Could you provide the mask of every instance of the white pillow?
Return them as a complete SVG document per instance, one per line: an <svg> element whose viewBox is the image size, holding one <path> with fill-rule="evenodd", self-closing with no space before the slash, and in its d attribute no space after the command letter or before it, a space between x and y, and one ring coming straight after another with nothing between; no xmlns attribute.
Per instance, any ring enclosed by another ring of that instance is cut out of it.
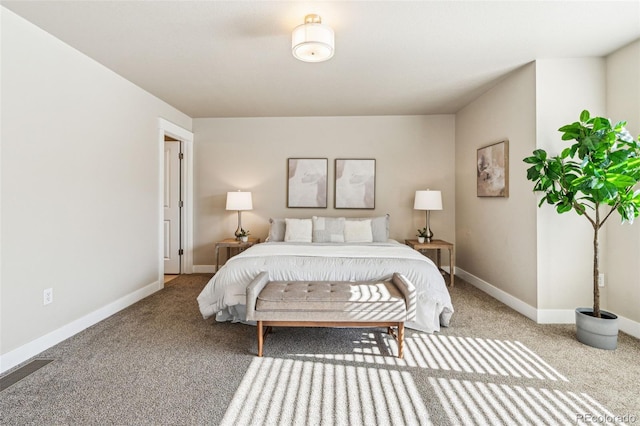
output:
<svg viewBox="0 0 640 426"><path fill-rule="evenodd" d="M372 228L373 242L387 242L389 238L389 213L384 216L375 217L367 218L347 218L346 221L356 221L370 219Z"/></svg>
<svg viewBox="0 0 640 426"><path fill-rule="evenodd" d="M371 220L367 219L368 220L357 220L351 221L347 220L344 224L344 232L345 242L373 242L373 236L372 231Z"/></svg>
<svg viewBox="0 0 640 426"><path fill-rule="evenodd" d="M286 227L284 241L287 242L312 242L312 219L295 219L285 218Z"/></svg>
<svg viewBox="0 0 640 426"><path fill-rule="evenodd" d="M284 241L285 232L286 226L284 218L270 218L269 221L270 225L269 230L269 234L266 240L270 242L280 242Z"/></svg>

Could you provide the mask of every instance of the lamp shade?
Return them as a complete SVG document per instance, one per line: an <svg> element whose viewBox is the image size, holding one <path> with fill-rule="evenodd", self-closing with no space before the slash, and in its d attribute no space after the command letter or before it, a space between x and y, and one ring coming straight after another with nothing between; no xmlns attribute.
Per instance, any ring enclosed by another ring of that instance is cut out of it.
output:
<svg viewBox="0 0 640 426"><path fill-rule="evenodd" d="M321 23L321 18L317 15L307 15L305 18L305 23L296 27L293 31L292 36L292 52L293 56L302 61L309 62L321 62L330 59L334 53L334 32L332 28Z"/></svg>
<svg viewBox="0 0 640 426"><path fill-rule="evenodd" d="M227 192L226 210L239 210L237 211L246 210L252 210L252 197L251 192L235 191L237 192Z"/></svg>
<svg viewBox="0 0 640 426"><path fill-rule="evenodd" d="M442 204L441 191L433 190L419 190L415 192L414 209L417 210L442 210Z"/></svg>

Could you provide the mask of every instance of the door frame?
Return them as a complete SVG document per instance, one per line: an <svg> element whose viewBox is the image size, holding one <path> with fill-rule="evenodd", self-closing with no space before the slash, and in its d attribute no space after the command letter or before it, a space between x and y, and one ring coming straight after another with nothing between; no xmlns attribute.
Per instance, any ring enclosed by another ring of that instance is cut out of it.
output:
<svg viewBox="0 0 640 426"><path fill-rule="evenodd" d="M160 288L164 287L164 204L163 200L164 192L164 151L165 135L180 141L183 157L181 171L181 190L183 205L180 218L182 229L180 241L183 252L180 261L180 269L182 274L193 274L193 138L193 133L163 118L158 118L158 245L158 280Z"/></svg>

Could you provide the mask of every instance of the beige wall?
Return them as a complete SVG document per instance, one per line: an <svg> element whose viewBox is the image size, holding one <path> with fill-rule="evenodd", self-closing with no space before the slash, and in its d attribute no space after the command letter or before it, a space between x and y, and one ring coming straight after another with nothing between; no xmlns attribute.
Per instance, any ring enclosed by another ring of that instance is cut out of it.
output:
<svg viewBox="0 0 640 426"><path fill-rule="evenodd" d="M592 306L593 229L588 221L572 212L559 215L551 205L544 205L537 210L538 270L538 308L544 310L564 309L571 310L579 306ZM605 115L605 63L603 58L582 58L578 59L548 59L536 61L536 87L537 92L536 121L537 147L544 149L552 155L558 154L572 142L561 141L561 134L557 129L564 125L578 120L581 110L588 109L594 115ZM601 236L602 271L607 271L606 257L606 236L603 232Z"/></svg>
<svg viewBox="0 0 640 426"><path fill-rule="evenodd" d="M608 278L605 286L602 290L607 296L606 309L636 322L640 322L640 224L636 222L632 227L628 224L621 225L618 217L613 217L607 225L608 238ZM640 39L610 55L606 58L607 86L607 114L614 121L624 120L628 121L627 128L636 138L640 133Z"/></svg>
<svg viewBox="0 0 640 426"><path fill-rule="evenodd" d="M526 180L526 166L521 160L535 148L535 68L532 63L515 71L497 85L461 110L456 116L456 215L457 267L532 306L536 306L536 234L535 199ZM504 140L509 140L509 198L478 198L476 188L476 156L478 148Z"/></svg>
<svg viewBox="0 0 640 426"><path fill-rule="evenodd" d="M225 211L226 192L238 189L252 191L254 210L243 213L243 227L249 229L254 236L265 238L268 232L268 217L309 217L313 215L344 216L369 216L389 213L391 217L390 237L399 240L414 236L417 228L425 226L425 212L412 210L415 189L441 189L443 195L444 211L432 213L431 224L436 237L453 241L455 224L454 143L454 115L436 116L333 117L281 118L194 119L195 185L195 265L214 265L214 241L232 236L237 224L237 213ZM375 210L346 210L333 208L334 162L336 158L376 158L376 189ZM286 207L287 158L329 158L328 209L295 209Z"/></svg>
<svg viewBox="0 0 640 426"><path fill-rule="evenodd" d="M1 8L2 61L1 66L2 115L1 144L1 271L0 275L1 313L0 353L4 354L44 336L158 280L159 266L159 165L158 116L190 129L191 119L11 12ZM43 307L44 288L53 288L54 303Z"/></svg>

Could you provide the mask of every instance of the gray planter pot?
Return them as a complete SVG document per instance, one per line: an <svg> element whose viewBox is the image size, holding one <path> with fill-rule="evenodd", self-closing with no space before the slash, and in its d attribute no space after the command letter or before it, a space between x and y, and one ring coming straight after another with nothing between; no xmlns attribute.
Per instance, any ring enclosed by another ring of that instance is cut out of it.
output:
<svg viewBox="0 0 640 426"><path fill-rule="evenodd" d="M613 350L617 348L618 324L618 316L607 311L601 310L601 318L592 317L593 308L576 308L575 314L577 333L577 339L582 343L600 349Z"/></svg>

